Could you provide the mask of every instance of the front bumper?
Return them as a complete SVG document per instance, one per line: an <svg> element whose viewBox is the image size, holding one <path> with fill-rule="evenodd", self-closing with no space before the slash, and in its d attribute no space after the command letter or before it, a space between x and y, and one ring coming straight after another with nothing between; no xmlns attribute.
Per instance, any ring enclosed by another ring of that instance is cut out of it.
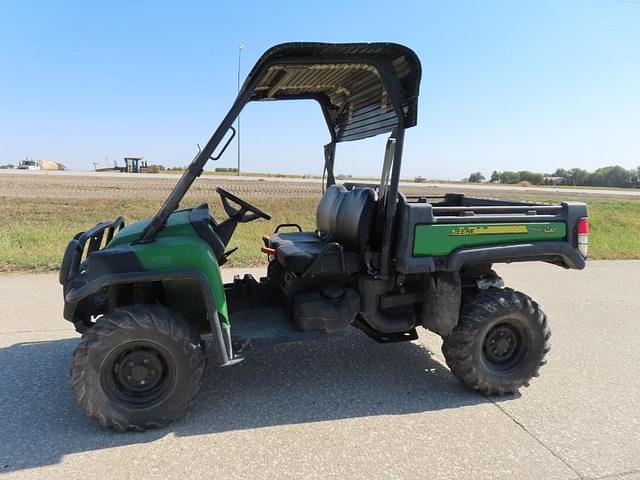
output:
<svg viewBox="0 0 640 480"><path fill-rule="evenodd" d="M64 286L68 284L84 270L85 265L82 259L86 259L90 253L99 250L108 244L113 238L116 233L124 227L125 223L123 217L119 217L110 222L102 222L87 231L77 233L67 246L62 261L59 274L59 283Z"/></svg>

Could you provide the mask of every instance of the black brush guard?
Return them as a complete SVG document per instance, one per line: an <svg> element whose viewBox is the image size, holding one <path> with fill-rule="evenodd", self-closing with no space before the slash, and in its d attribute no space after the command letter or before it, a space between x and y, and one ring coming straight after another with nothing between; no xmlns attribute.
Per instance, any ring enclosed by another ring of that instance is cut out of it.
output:
<svg viewBox="0 0 640 480"><path fill-rule="evenodd" d="M82 269L82 258L87 258L90 253L99 250L104 241L105 246L111 241L116 233L124 227L125 223L121 216L110 222L102 222L90 229L83 232L77 233L67 246L61 264L59 275L59 280L60 284L65 285L79 274Z"/></svg>

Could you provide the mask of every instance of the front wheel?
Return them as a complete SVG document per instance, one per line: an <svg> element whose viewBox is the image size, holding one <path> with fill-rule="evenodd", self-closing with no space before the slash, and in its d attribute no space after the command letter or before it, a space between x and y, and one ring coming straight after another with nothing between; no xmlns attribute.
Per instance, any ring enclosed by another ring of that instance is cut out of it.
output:
<svg viewBox="0 0 640 480"><path fill-rule="evenodd" d="M95 325L84 333L81 342L74 353L72 369L72 386L77 399L88 415L96 419L102 426L122 431L140 431L165 425L182 413L200 390L205 362L198 331L166 308L156 305L137 305L118 309L98 319Z"/></svg>
<svg viewBox="0 0 640 480"><path fill-rule="evenodd" d="M454 375L466 386L487 395L513 393L523 386L528 386L531 378L538 375L539 368L545 363L544 358L550 347L549 341L550 333L545 314L534 301L525 294L509 289L490 288L479 292L462 304L459 323L452 333L444 339L442 350L448 365Z"/></svg>

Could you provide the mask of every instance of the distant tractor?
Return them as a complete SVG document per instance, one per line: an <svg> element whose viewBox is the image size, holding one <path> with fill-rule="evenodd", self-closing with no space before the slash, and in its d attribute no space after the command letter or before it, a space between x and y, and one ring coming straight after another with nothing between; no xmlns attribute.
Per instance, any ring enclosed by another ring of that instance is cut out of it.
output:
<svg viewBox="0 0 640 480"><path fill-rule="evenodd" d="M123 158L125 163L124 170L120 170L126 173L146 173L148 169L147 163L142 156L126 156Z"/></svg>
<svg viewBox="0 0 640 480"><path fill-rule="evenodd" d="M124 156L123 158L125 165L120 167L116 161L114 161L114 167L109 167L99 168L96 162L93 163L95 172L110 172L133 173L159 173L161 168L157 165L148 166L146 161L143 156Z"/></svg>

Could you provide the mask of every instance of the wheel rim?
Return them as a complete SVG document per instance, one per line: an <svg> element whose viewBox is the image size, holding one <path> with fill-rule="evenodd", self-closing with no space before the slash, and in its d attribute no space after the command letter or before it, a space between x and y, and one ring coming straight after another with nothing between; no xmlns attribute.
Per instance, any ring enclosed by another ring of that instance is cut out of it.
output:
<svg viewBox="0 0 640 480"><path fill-rule="evenodd" d="M502 322L490 328L486 335L483 344L483 356L486 364L493 370L504 372L513 370L519 367L526 356L530 348L530 339L525 330L519 327L516 323Z"/></svg>
<svg viewBox="0 0 640 480"><path fill-rule="evenodd" d="M173 364L171 355L159 345L146 342L133 342L125 345L110 354L103 365L101 377L103 389L109 398L129 408L147 408L163 401L171 390L175 380L175 368Z"/></svg>

